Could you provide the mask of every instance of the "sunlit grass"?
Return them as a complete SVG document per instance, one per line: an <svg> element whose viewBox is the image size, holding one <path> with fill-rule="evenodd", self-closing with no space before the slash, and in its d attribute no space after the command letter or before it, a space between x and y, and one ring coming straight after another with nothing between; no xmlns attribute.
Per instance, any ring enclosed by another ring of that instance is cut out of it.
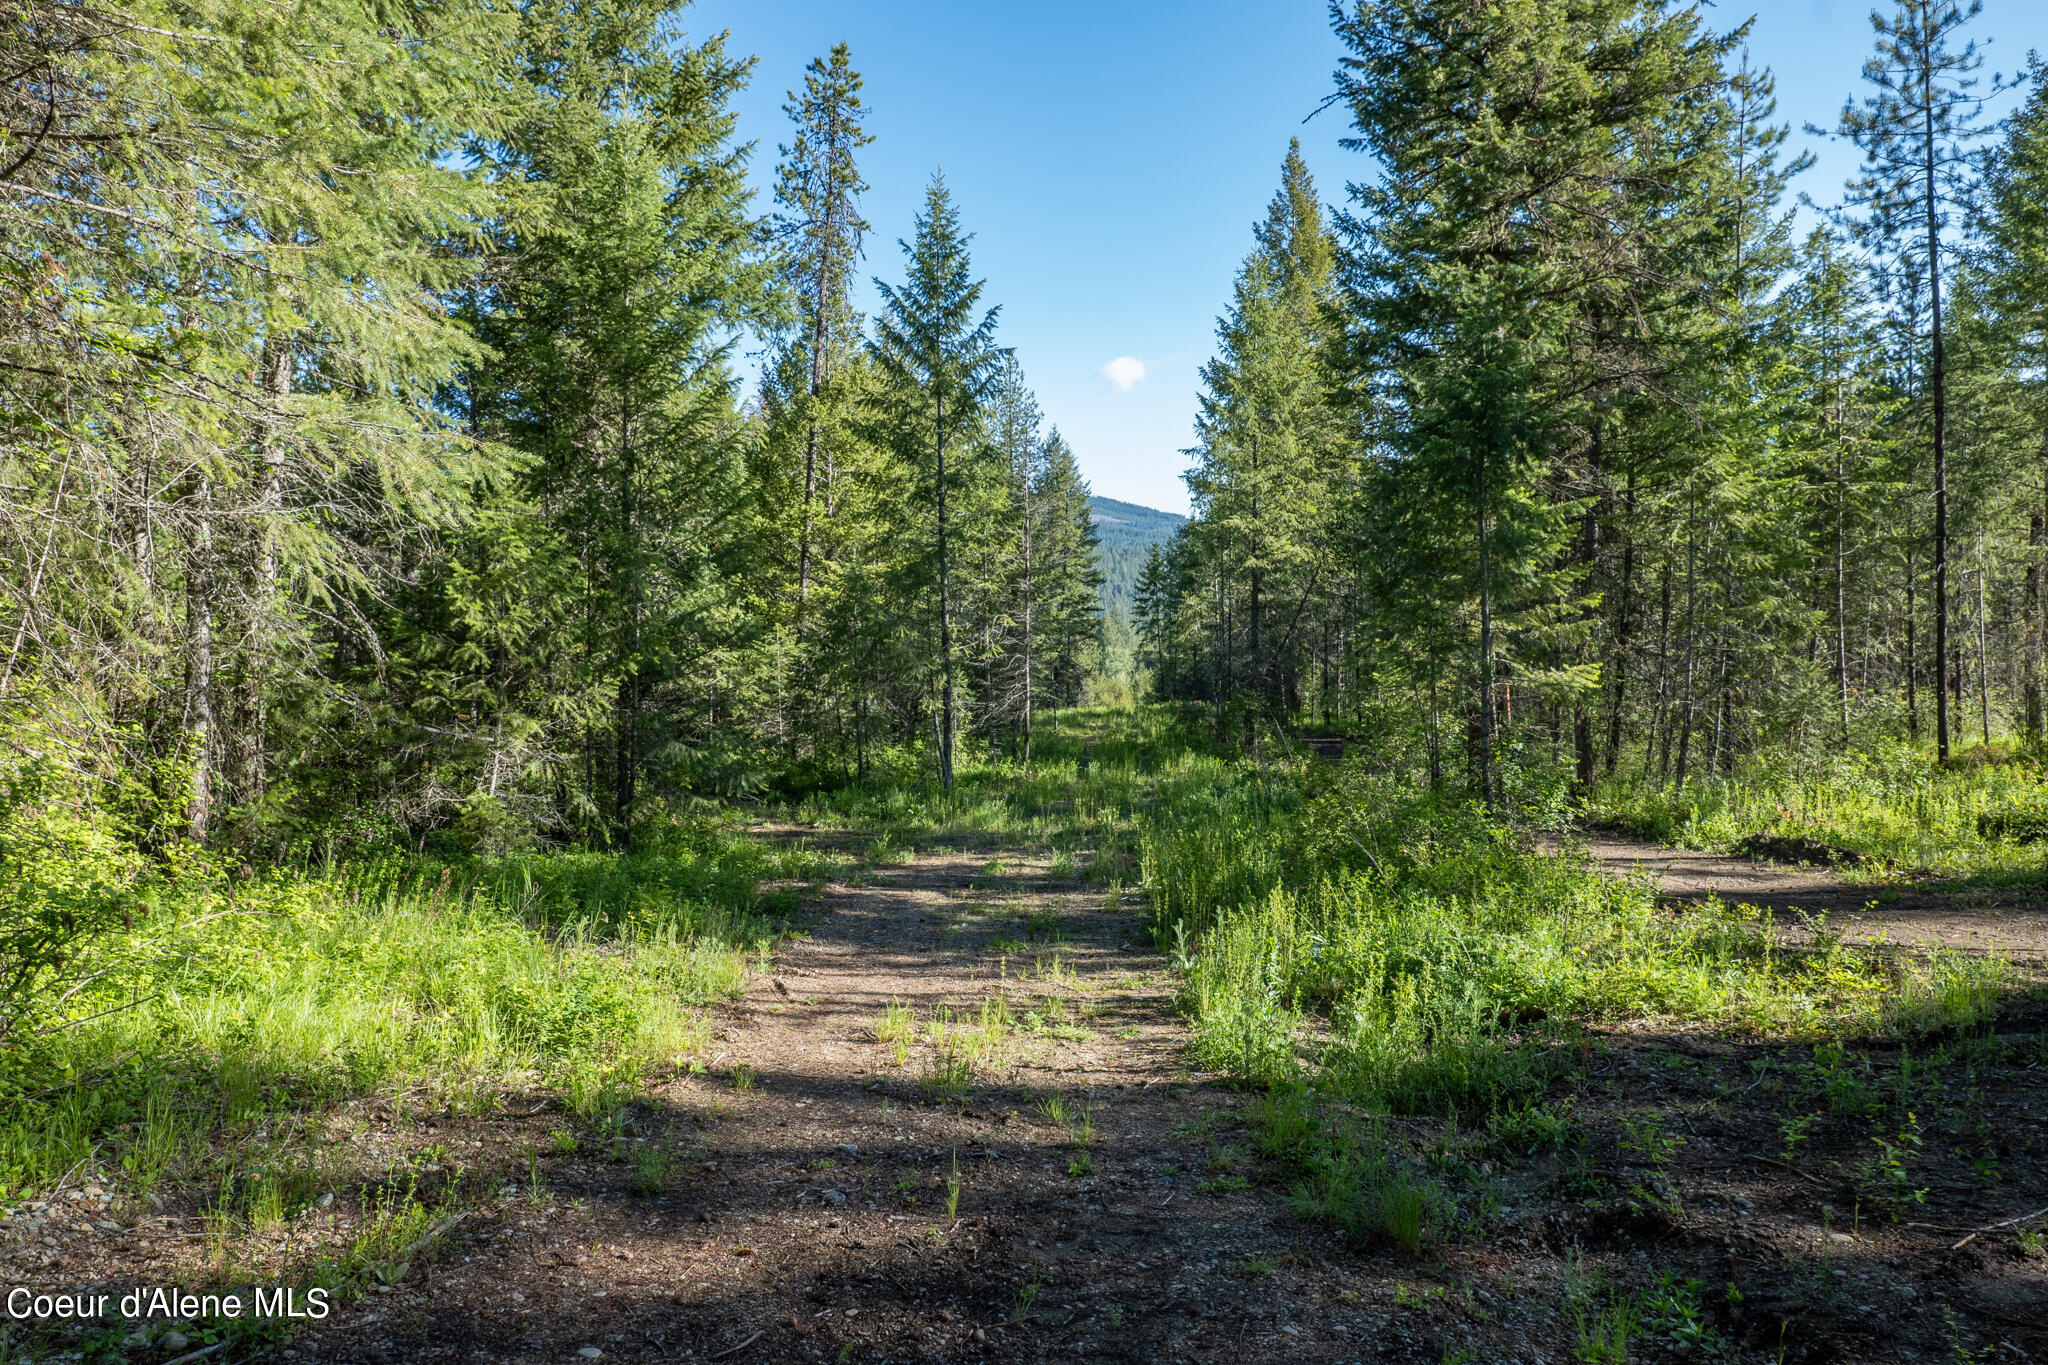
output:
<svg viewBox="0 0 2048 1365"><path fill-rule="evenodd" d="M148 971L82 995L69 1007L75 1022L9 1052L0 1079L14 1094L0 1123L0 1196L43 1187L88 1158L122 1171L138 1191L179 1175L219 1130L258 1126L266 1113L316 1111L350 1096L384 1091L468 1113L489 1112L505 1089L535 1083L561 1089L573 1111L591 1111L653 1064L680 1062L706 1041L700 1006L738 993L774 928L753 906L759 879L813 873L811 854L781 854L716 831L664 851L624 857L576 854L509 859L459 877L390 860L348 870L279 870L248 881L195 880L163 891L150 919L131 928L161 949Z"/></svg>
<svg viewBox="0 0 2048 1365"><path fill-rule="evenodd" d="M1568 1056L1577 1029L1604 1022L1652 1021L1783 1035L1914 1034L1978 1022L1991 1014L2006 971L1999 962L1914 955L1879 946L1851 949L1825 936L1813 947L1789 948L1768 915L1751 907L1715 905L1677 915L1661 910L1644 884L1610 878L1580 855L1546 855L1530 839L1396 776L1242 766L1226 780L1181 789L1142 830L1142 860L1159 932L1173 947L1200 1060L1261 1088L1312 1083L1365 1103L1413 1112L1480 1113L1540 1088Z"/></svg>
<svg viewBox="0 0 2048 1365"><path fill-rule="evenodd" d="M1746 760L1733 777L1691 778L1683 790L1640 776L1603 783L1588 803L1591 816L1665 843L1732 852L1753 840L1799 841L1853 855L1880 876L1885 868L1939 873L1947 876L2038 877L2048 862L2048 777L2033 756L1997 744L1962 750L1948 767L1940 766L1929 749L1888 742L1871 752L1830 751L1796 759L1784 756Z"/></svg>

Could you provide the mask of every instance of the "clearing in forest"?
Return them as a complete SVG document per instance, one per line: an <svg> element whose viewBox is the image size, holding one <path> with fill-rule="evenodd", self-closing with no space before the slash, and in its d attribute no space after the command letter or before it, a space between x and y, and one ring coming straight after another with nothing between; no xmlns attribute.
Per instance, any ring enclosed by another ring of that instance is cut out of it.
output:
<svg viewBox="0 0 2048 1365"><path fill-rule="evenodd" d="M508 1091L417 1068L336 1094L302 1089L285 1068L237 1082L248 1058L223 1052L218 1116L180 1110L184 1147L152 1186L124 1164L148 1156L156 1120L96 1137L92 1161L14 1214L5 1230L19 1283L100 1293L140 1284L330 1287L335 1311L321 1321L9 1329L19 1358L280 1360L1241 1361L1906 1361L2048 1351L2048 1007L2025 964L1783 934L1757 910L1661 903L1597 861L1545 854L1432 793L1358 765L1231 759L1163 717L1106 715L1046 747L1036 770L971 769L958 792L875 790L847 810L822 800L697 864L651 862L676 886L724 867L765 870L744 892L782 917L743 977L725 949L564 930L553 949L580 989L519 1008L590 1015L632 998L645 1017L621 1068L547 1064ZM652 1011L665 980L713 1001L672 1018ZM379 913L391 924L469 922L400 904ZM546 985L489 968L513 995ZM284 998L244 992L265 1020Z"/></svg>

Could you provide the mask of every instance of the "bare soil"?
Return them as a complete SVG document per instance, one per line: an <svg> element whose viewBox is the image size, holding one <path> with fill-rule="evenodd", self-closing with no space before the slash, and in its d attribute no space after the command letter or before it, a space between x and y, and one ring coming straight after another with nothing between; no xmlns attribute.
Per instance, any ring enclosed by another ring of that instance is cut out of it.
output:
<svg viewBox="0 0 2048 1365"><path fill-rule="evenodd" d="M1462 1220L1415 1251L1349 1241L1289 1210L1285 1176L1257 1157L1244 1097L1188 1066L1167 963L1146 945L1140 909L1018 850L937 851L832 887L742 1000L719 1010L707 1070L659 1077L610 1134L581 1127L543 1094L483 1117L397 1114L366 1104L330 1116L324 1135L372 1168L437 1148L436 1166L486 1172L496 1193L331 1318L271 1342L237 1336L207 1358L224 1361L1216 1361L1566 1362L1585 1356L1603 1313L1671 1277L1693 1281L1709 1347L1664 1320L1633 1343L1630 1360L1887 1361L2048 1358L2048 1257L2019 1236L2048 1219L1967 1233L2048 1206L2048 1011L2019 997L1994 1033L1908 1067L1920 1106L1896 1205L1872 1205L1874 1137L1902 1143L1870 1098L1900 1084L1897 1048L1860 1047L1823 1067L1812 1047L1633 1028L1590 1035L1549 1097L1582 1134L1567 1151L1528 1158L1485 1151L1445 1122L1389 1117L1387 1131L1461 1196ZM272 1282L363 1217L363 1196L343 1189L332 1205L224 1249L206 1240L196 1206L138 1211L112 1196L61 1197L0 1233L15 1283L58 1286ZM1001 997L1018 1027L961 1096L927 1094L932 1048L920 1040L901 1062L874 1030L890 1001L965 1017ZM206 1346L157 1331L104 1357L160 1364ZM1092 1115L1092 1141L1043 1112L1052 1096ZM29 1358L48 1358L80 1342L61 1334L31 1339ZM673 1155L665 1180L645 1178L650 1146ZM957 1166L960 1195L949 1217L946 1182Z"/></svg>

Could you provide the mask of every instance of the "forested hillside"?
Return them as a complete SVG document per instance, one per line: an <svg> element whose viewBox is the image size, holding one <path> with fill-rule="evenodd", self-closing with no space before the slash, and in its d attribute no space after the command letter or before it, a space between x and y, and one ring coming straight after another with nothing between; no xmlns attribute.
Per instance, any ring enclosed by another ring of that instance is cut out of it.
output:
<svg viewBox="0 0 2048 1365"><path fill-rule="evenodd" d="M36 1308L0 1320L0 1360L750 1359L1804 1361L2037 1358L2048 1351L2048 916L2048 602L2048 63L1987 73L1976 3L1887 0L1840 119L1795 135L1735 13L1673 0L1343 0L1329 7L1334 88L1277 92L1343 121L1341 192L1291 146L1229 288L1191 419L1188 518L1096 496L1008 341L976 240L1019 231L919 161L902 241L875 241L870 94L850 46L822 33L769 128L740 119L755 60L676 0L0 0L0 1265ZM1794 200L1804 136L1854 148L1862 170L1825 203ZM165 1315L56 1305L149 1282L208 1292ZM1227 46L1252 18L1189 13L1185 36ZM321 1304L313 1316L222 1306L252 1289ZM1024 107L1005 134L1070 146ZM1159 213L1221 214L1193 182Z"/></svg>
<svg viewBox="0 0 2048 1365"><path fill-rule="evenodd" d="M1102 576L1102 601L1105 614L1130 620L1137 578L1152 546L1167 543L1187 518L1178 515L1097 495L1089 499L1091 517L1096 532L1098 565Z"/></svg>

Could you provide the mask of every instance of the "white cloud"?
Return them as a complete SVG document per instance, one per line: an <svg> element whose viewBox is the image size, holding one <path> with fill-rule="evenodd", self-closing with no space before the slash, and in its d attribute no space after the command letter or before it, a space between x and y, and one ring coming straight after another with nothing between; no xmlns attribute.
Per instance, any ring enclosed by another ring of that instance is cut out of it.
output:
<svg viewBox="0 0 2048 1365"><path fill-rule="evenodd" d="M1120 392L1126 392L1146 377L1146 366L1140 359L1129 356L1119 356L1099 368L1098 373Z"/></svg>

